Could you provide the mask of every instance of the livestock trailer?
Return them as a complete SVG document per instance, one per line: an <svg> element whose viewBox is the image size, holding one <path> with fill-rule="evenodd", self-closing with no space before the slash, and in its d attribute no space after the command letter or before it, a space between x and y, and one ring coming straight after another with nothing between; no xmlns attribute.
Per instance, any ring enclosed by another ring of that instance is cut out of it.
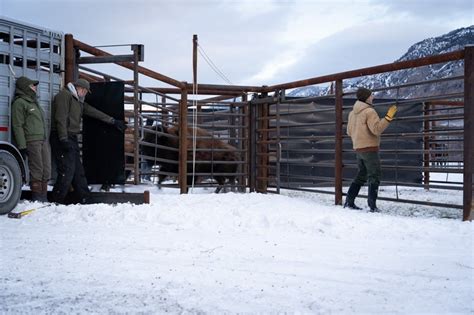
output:
<svg viewBox="0 0 474 315"><path fill-rule="evenodd" d="M60 90L62 81L61 72L63 61L63 33L27 24L10 19L0 17L0 183L0 214L5 214L12 210L20 200L22 184L28 182L28 174L27 165L15 147L11 127L11 110L10 106L14 97L16 77L24 76L39 81L38 90L39 104L43 108L49 127L50 115L50 106L52 97Z"/></svg>

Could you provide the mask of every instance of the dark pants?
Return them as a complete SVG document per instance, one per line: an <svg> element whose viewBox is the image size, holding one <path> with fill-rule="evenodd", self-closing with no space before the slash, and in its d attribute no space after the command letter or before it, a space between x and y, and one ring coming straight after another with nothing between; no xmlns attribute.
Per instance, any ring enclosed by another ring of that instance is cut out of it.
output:
<svg viewBox="0 0 474 315"><path fill-rule="evenodd" d="M359 152L355 155L357 155L358 168L359 170L357 175L353 182L354 183L362 187L367 181L369 185L374 185L378 187L380 183L381 173L381 166L380 161L379 152Z"/></svg>
<svg viewBox="0 0 474 315"><path fill-rule="evenodd" d="M72 186L73 195L67 198L68 202L79 203L85 203L89 194L89 190L86 179L80 156L80 150L78 145L77 136L69 136L68 141L72 144L72 148L68 150L63 149L57 135L53 133L50 138L53 157L55 160L57 168L57 176L53 191L53 201L60 203L66 203L66 198Z"/></svg>

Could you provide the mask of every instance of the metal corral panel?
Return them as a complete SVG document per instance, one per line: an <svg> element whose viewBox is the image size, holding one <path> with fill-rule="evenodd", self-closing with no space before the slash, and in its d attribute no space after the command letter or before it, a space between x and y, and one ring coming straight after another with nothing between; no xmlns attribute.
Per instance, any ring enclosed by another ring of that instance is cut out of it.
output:
<svg viewBox="0 0 474 315"><path fill-rule="evenodd" d="M26 76L31 79L40 81L38 88L39 102L45 113L49 127L50 123L50 110L52 98L60 90L62 82L61 70L63 69L64 58L62 53L64 49L63 42L63 33L49 30L6 18L0 16L0 141L6 141L11 142L11 131L10 106L14 96L15 88L15 79L21 76Z"/></svg>

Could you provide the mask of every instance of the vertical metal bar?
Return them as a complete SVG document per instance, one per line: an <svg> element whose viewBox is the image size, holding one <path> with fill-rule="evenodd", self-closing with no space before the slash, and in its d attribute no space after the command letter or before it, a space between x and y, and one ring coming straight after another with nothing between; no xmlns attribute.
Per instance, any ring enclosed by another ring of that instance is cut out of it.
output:
<svg viewBox="0 0 474 315"><path fill-rule="evenodd" d="M140 173L139 166L140 162L139 159L139 128L141 127L139 124L139 108L138 89L139 83L138 62L139 58L138 53L138 45L133 45L132 47L134 55L133 69L134 73L134 184L140 184Z"/></svg>
<svg viewBox="0 0 474 315"><path fill-rule="evenodd" d="M187 92L186 88L183 88L181 94L181 98L179 110L179 185L181 194L185 194L188 192L187 183L187 101Z"/></svg>
<svg viewBox="0 0 474 315"><path fill-rule="evenodd" d="M474 129L474 45L465 46L465 54L464 65L465 69L464 76L464 154L464 178L463 217L463 221L472 220L473 218L473 207L474 209L473 201L474 199L473 194L474 190L473 187L474 179L473 181L474 153L474 135L473 137Z"/></svg>
<svg viewBox="0 0 474 315"><path fill-rule="evenodd" d="M336 80L335 85L335 113L336 117L335 132L335 193L335 205L342 205L342 171L343 165L342 161L343 133L343 93L342 80Z"/></svg>
<svg viewBox="0 0 474 315"><path fill-rule="evenodd" d="M196 89L197 87L197 51L198 41L198 37L195 33L193 36L193 89ZM195 93L196 91L194 90L193 92Z"/></svg>
<svg viewBox="0 0 474 315"><path fill-rule="evenodd" d="M66 34L65 37L65 80L64 84L66 85L67 83L72 82L74 81L75 65L75 55L74 42L73 35L71 34Z"/></svg>
<svg viewBox="0 0 474 315"><path fill-rule="evenodd" d="M425 151L424 156L424 166L425 170L424 175L424 181L425 189L428 190L429 188L430 174L429 170L430 160L430 155L429 151L430 143L429 135L426 134L429 133L430 126L431 124L427 117L429 114L430 116L430 110L431 106L428 102L424 102L423 105L424 109L423 113L424 117L424 132L425 134L423 138L423 146Z"/></svg>
<svg viewBox="0 0 474 315"><path fill-rule="evenodd" d="M260 157L257 158L257 175L256 186L257 192L263 193L267 193L268 183L268 163L269 159L268 152L269 144L265 142L261 142L258 146L257 152L260 153ZM258 117L263 119L258 120L257 126L258 129L262 129L264 131L257 132L258 136L258 140L263 141L268 141L269 137L268 126L269 128L269 103L258 104ZM266 92L262 97L267 97Z"/></svg>
<svg viewBox="0 0 474 315"><path fill-rule="evenodd" d="M229 130L229 142L232 146L236 146L236 142L237 142L236 138L237 136L238 130L236 130L237 118L236 120L235 114L238 109L239 109L233 104L229 106L229 112L230 116L228 118L228 123L231 127Z"/></svg>
<svg viewBox="0 0 474 315"><path fill-rule="evenodd" d="M247 105L242 107L241 108L243 116L241 117L241 121L246 128L240 128L239 130L241 134L239 142L241 144L240 148L243 149L241 158L245 163L241 165L244 175L240 177L239 184L242 185L240 188L241 193L246 191L247 186L249 186L249 177L250 161L249 152L250 154L249 146L250 148L249 141L250 139L249 134L250 129L249 114L249 102ZM247 102L247 93L242 96L242 102Z"/></svg>
<svg viewBox="0 0 474 315"><path fill-rule="evenodd" d="M256 145L257 133L256 129L257 111L257 107L258 106L249 101L249 112L248 110L249 116L248 115L249 123L249 163L249 180L250 192L256 192L256 175L257 171L256 160Z"/></svg>
<svg viewBox="0 0 474 315"><path fill-rule="evenodd" d="M161 122L163 126L167 127L169 124L166 123L169 121L169 112L163 109L156 109L157 111L161 111L162 115L161 114L162 121L163 122ZM162 96L161 99L162 104L163 108L167 108L166 101L167 100L165 96Z"/></svg>
<svg viewBox="0 0 474 315"><path fill-rule="evenodd" d="M255 188L257 192L262 193L266 193L268 184L268 143L264 143L263 141L268 141L268 109L269 103L265 103L263 104L257 104L256 125L256 133L257 135L256 140L261 142L256 144L256 153L260 153L260 155L256 156L256 161L257 177L255 180ZM267 98L267 93L263 93L261 98Z"/></svg>
<svg viewBox="0 0 474 315"><path fill-rule="evenodd" d="M27 45L27 39L26 30L24 29L21 30L22 34L22 47L23 45L22 53L23 51L22 60L22 75L26 76L27 62L27 49L26 51Z"/></svg>
<svg viewBox="0 0 474 315"><path fill-rule="evenodd" d="M284 95L279 93L278 98L276 105L276 137L277 141L276 146L276 179L277 193L280 194L280 178L281 172L280 167L281 167L280 163L281 155L281 149L280 128L280 104L283 97L284 99ZM281 92L284 93L284 91Z"/></svg>
<svg viewBox="0 0 474 315"><path fill-rule="evenodd" d="M198 49L198 38L197 34L194 34L193 37L193 94L198 94L197 73L197 65L198 59L197 61ZM198 104L196 109L195 110L197 111L197 115L196 124L201 124L202 122L202 118L200 115L202 106L200 105L202 104Z"/></svg>

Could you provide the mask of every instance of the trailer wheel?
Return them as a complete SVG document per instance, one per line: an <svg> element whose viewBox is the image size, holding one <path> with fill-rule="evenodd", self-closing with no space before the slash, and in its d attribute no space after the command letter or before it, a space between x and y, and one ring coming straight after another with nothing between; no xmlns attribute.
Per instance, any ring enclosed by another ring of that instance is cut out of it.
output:
<svg viewBox="0 0 474 315"><path fill-rule="evenodd" d="M19 165L17 161L13 155L6 151L0 151L0 214L6 214L10 212L17 204L21 196L21 189L22 185L21 170Z"/></svg>

